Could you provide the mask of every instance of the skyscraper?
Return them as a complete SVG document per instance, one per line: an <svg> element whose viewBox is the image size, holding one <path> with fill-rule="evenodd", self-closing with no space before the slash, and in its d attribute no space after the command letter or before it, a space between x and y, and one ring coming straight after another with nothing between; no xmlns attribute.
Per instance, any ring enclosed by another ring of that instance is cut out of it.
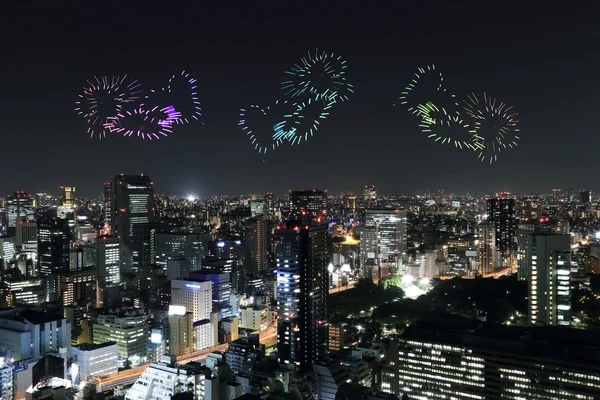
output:
<svg viewBox="0 0 600 400"><path fill-rule="evenodd" d="M35 201L33 196L21 191L22 192L16 192L12 195L7 195L6 200L6 206L8 213L8 227L12 228L16 227L17 221L25 220L30 221L35 221Z"/></svg>
<svg viewBox="0 0 600 400"><path fill-rule="evenodd" d="M290 208L291 218L300 218L304 215L315 216L320 216L327 213L327 197L324 191L314 189L312 190L308 190L294 191L290 192L290 202L289 206Z"/></svg>
<svg viewBox="0 0 600 400"><path fill-rule="evenodd" d="M277 295L278 305L278 353L279 361L287 364L291 363L302 370L309 369L313 362L325 355L328 343L328 321L327 302L329 281L327 267L329 260L327 240L327 223L315 221L308 222L296 221L289 221L276 230Z"/></svg>
<svg viewBox="0 0 600 400"><path fill-rule="evenodd" d="M135 270L155 260L150 252L150 241L151 229L147 229L145 225L154 222L154 198L153 183L148 176L141 175L116 175L111 188L111 228L112 234L120 236L123 245L121 261L125 270L131 269Z"/></svg>
<svg viewBox="0 0 600 400"><path fill-rule="evenodd" d="M103 202L104 202L103 206L104 216L104 224L106 228L112 228L112 218L114 213L112 210L111 200L112 196L112 183L108 182L104 183Z"/></svg>
<svg viewBox="0 0 600 400"><path fill-rule="evenodd" d="M63 219L45 217L38 220L37 224L38 236L38 260L39 270L42 275L47 275L59 271L70 271L70 260L71 228L69 225L69 220Z"/></svg>
<svg viewBox="0 0 600 400"><path fill-rule="evenodd" d="M494 271L498 265L498 251L496 245L494 226L488 221L484 221L477 226L478 237L477 270L478 274L485 275L494 272Z"/></svg>
<svg viewBox="0 0 600 400"><path fill-rule="evenodd" d="M580 202L583 204L587 204L591 202L592 198L592 191L590 190L581 190L580 193Z"/></svg>
<svg viewBox="0 0 600 400"><path fill-rule="evenodd" d="M244 262L243 264L247 273L256 274L266 270L268 257L268 227L267 222L262 216L246 221L244 224L244 235L242 243L244 248Z"/></svg>
<svg viewBox="0 0 600 400"><path fill-rule="evenodd" d="M273 193L269 192L265 194L264 199L264 213L265 217L269 220L273 220L275 217L275 203Z"/></svg>
<svg viewBox="0 0 600 400"><path fill-rule="evenodd" d="M120 282L120 238L113 236L104 235L96 238L96 265L98 272L98 283L101 288L113 286L119 286Z"/></svg>
<svg viewBox="0 0 600 400"><path fill-rule="evenodd" d="M395 263L401 260L407 249L407 213L405 210L389 209L367 209L365 213L365 223L361 235L360 251L361 265L365 266L369 266L365 272L368 276L374 273L370 268L378 268L377 274L379 275L383 263Z"/></svg>
<svg viewBox="0 0 600 400"><path fill-rule="evenodd" d="M507 267L512 265L513 261L516 261L516 256L517 244L516 239L517 227L516 200L507 193L500 193L494 198L487 199L487 208L488 220L494 225L496 245L502 256L502 266Z"/></svg>
<svg viewBox="0 0 600 400"><path fill-rule="evenodd" d="M526 254L529 266L528 290L528 306L529 320L532 325L542 324L547 325L570 325L570 311L571 307L570 298L571 261L570 256L570 235L535 233L537 234L530 234Z"/></svg>
<svg viewBox="0 0 600 400"><path fill-rule="evenodd" d="M61 201L61 205L67 207L75 207L75 187L63 186L59 187L62 191Z"/></svg>

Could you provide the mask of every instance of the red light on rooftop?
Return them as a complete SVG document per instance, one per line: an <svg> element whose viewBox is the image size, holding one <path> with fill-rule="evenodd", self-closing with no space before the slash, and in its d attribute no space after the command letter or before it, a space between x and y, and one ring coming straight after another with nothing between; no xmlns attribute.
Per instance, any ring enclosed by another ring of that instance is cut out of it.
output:
<svg viewBox="0 0 600 400"><path fill-rule="evenodd" d="M118 211L125 212L126 212L126 208L122 208Z"/></svg>

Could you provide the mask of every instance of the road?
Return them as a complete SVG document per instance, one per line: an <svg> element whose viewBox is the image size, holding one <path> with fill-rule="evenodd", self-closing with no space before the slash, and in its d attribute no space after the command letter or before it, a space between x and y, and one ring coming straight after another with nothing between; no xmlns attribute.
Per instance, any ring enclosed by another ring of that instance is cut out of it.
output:
<svg viewBox="0 0 600 400"><path fill-rule="evenodd" d="M151 364L149 363L127 370L121 371L116 374L106 378L97 378L90 380L90 383L98 383L97 388L98 392L109 390L122 385L132 385L139 377ZM177 358L177 362L182 364L194 361L200 361L205 359L211 353L217 351L226 351L229 344L225 343L220 345L199 351L180 356ZM260 334L260 339L261 343L266 344L271 343L277 339L277 330L274 326L269 328Z"/></svg>
<svg viewBox="0 0 600 400"><path fill-rule="evenodd" d="M354 282L350 282L347 286L343 286L335 288L331 288L329 291L329 295L334 294L348 290L354 288L355 282L353 281ZM379 279L379 278L374 278L373 281L377 286Z"/></svg>

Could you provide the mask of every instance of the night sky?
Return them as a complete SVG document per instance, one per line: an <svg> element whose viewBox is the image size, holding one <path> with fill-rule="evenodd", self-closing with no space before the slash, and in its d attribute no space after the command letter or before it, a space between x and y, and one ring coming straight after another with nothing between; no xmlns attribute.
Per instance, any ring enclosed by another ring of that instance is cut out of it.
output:
<svg viewBox="0 0 600 400"><path fill-rule="evenodd" d="M548 192L553 188L600 188L595 180L600 144L597 119L599 112L600 33L594 13L579 6L579 13L566 8L535 7L528 2L466 1L419 2L397 1L343 2L210 2L226 5L205 7L202 2L181 2L198 6L177 6L177 2L162 2L158 7L117 5L99 1L94 9L64 7L45 2L3 10L0 20L0 95L2 176L0 194L18 191L58 193L58 185L75 185L80 195L99 196L103 183L118 173L145 173L153 178L157 192L184 195L242 194L316 187L335 192L358 189L367 184L375 184L382 193L404 194L441 189L451 192ZM86 79L96 76L129 74L149 89L163 86L171 75L186 69L198 79L205 126L194 124L177 128L172 136L156 142L113 136L101 141L87 136L85 121L74 112L74 103ZM497 164L480 163L474 153L431 142L418 130L418 120L402 108L392 106L418 66L433 64L444 73L446 84L460 97L474 91L486 91L519 111L520 147L500 154ZM266 105L284 97L279 85L284 71L315 47L340 54L348 60L348 78L355 86L355 95L347 102L336 105L315 136L300 146L281 149L265 158L258 155L237 125L240 108L255 103Z"/></svg>

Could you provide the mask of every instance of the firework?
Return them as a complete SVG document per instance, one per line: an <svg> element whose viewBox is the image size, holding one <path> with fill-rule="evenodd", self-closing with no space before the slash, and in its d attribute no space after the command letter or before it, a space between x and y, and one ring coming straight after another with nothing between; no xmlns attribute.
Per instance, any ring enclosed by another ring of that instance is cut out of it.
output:
<svg viewBox="0 0 600 400"><path fill-rule="evenodd" d="M158 90L151 90L145 101L146 104L151 104L155 107L161 107L167 104L172 104L178 110L179 116L172 122L175 124L187 124L191 121L198 120L202 117L202 111L198 93L197 80L189 75L186 71L182 71L180 74L171 76L166 86Z"/></svg>
<svg viewBox="0 0 600 400"><path fill-rule="evenodd" d="M172 132L172 127L173 121L177 120L180 116L173 106L169 106L162 109L154 108L150 110L145 110L141 106L125 112L112 120L105 126L109 131L121 134L127 137L135 135L142 138L151 140L169 136Z"/></svg>
<svg viewBox="0 0 600 400"><path fill-rule="evenodd" d="M126 75L122 77L96 77L92 80L88 80L83 89L83 93L79 95L79 99L74 103L76 104L75 111L86 119L88 126L88 133L92 138L96 135L100 138L104 138L109 130L106 126L111 124L123 110L123 106L137 101L142 91L141 86L137 81L128 79Z"/></svg>
<svg viewBox="0 0 600 400"><path fill-rule="evenodd" d="M266 154L269 149L274 150L282 144L284 139L288 138L290 134L296 130L295 126L299 124L297 106L293 103L286 101L276 101L273 105L265 107L257 105L252 105L248 108L240 110L240 119L238 125L247 136L254 147L260 154Z"/></svg>
<svg viewBox="0 0 600 400"><path fill-rule="evenodd" d="M518 113L514 112L512 107L489 96L484 92L481 96L474 93L468 96L468 100L464 101L465 104L464 109L467 115L471 117L473 121L472 131L474 135L474 143L479 154L478 157L481 161L489 161L490 164L497 161L497 156L502 150L516 147L519 139L516 116L517 118Z"/></svg>
<svg viewBox="0 0 600 400"><path fill-rule="evenodd" d="M444 85L444 79L442 73L436 70L435 65L429 65L418 69L413 78L401 93L399 98L400 104L406 106L410 112L421 117L424 111L423 106L430 102L436 98L435 104L445 104L450 105L448 98L452 102L451 106L458 108L458 103L456 102L454 94L448 94ZM421 93L417 93L417 88L422 89ZM438 101L438 98L443 98L443 101Z"/></svg>
<svg viewBox="0 0 600 400"><path fill-rule="evenodd" d="M347 62L341 56L317 50L313 52L309 51L306 56L301 58L300 62L284 72L288 78L280 83L286 95L295 97L304 95L314 97L321 97L328 98L335 94L342 102L348 100L354 92L353 86L347 82L346 76Z"/></svg>
<svg viewBox="0 0 600 400"><path fill-rule="evenodd" d="M333 95L326 99L322 97L309 98L306 102L297 103L298 109L298 123L293 131L290 130L285 138L293 145L299 144L303 141L307 141L309 137L312 137L319 127L322 120L327 118L329 116L330 110L336 102L337 96Z"/></svg>
<svg viewBox="0 0 600 400"><path fill-rule="evenodd" d="M478 150L478 136L473 131L468 123L463 120L459 112L448 112L444 107L439 108L431 102L418 106L419 115L421 115L421 122L419 126L424 134L429 138L437 142L444 144L453 144L456 148L461 149L465 148L474 150Z"/></svg>

